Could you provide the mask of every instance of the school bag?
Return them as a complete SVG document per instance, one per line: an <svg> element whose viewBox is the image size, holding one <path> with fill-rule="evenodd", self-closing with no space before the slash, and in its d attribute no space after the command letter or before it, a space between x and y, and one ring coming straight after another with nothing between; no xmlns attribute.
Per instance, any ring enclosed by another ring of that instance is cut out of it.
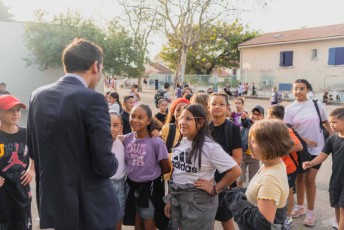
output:
<svg viewBox="0 0 344 230"><path fill-rule="evenodd" d="M282 102L283 98L282 93L278 92L275 92L275 102L280 103Z"/></svg>
<svg viewBox="0 0 344 230"><path fill-rule="evenodd" d="M296 161L292 155L292 154L289 153L289 155L295 164L297 166L298 170L303 170L302 167L303 162L310 161L311 159L311 155L308 150L307 144L299 135L292 125L287 123L286 125L290 128L291 128L295 135L298 139L302 145L303 147L303 149L302 150L297 152L298 159L296 160L299 162L296 162Z"/></svg>
<svg viewBox="0 0 344 230"><path fill-rule="evenodd" d="M176 131L176 125L173 123L169 123L169 130L166 141L166 146L169 153L173 152L172 151L172 149L175 137Z"/></svg>
<svg viewBox="0 0 344 230"><path fill-rule="evenodd" d="M156 108L158 108L158 103L160 99L164 99L164 97L165 99L164 94L168 91L158 90L156 94L154 95L154 99Z"/></svg>

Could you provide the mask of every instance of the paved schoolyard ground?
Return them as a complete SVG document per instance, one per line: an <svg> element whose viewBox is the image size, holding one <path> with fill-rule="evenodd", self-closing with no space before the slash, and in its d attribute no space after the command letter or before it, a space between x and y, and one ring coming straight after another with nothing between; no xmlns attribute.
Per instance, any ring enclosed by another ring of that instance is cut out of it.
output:
<svg viewBox="0 0 344 230"><path fill-rule="evenodd" d="M302 224L303 218L294 219L294 225L293 229L332 229L331 225L334 219L334 210L330 207L328 195L328 186L329 180L331 173L331 164L332 160L329 156L329 159L324 163L319 171L317 178L317 191L315 209L316 211L317 221L315 226L311 228L307 227ZM143 92L140 93L142 99L142 103L151 105L153 112L154 113L158 112L154 105L154 90L148 89L143 89ZM250 111L255 105L259 105L263 106L265 110L269 105L268 99L248 98L245 101L245 110ZM35 184L36 183L32 182L33 198L32 206L33 222L33 229L39 229L39 222L37 209L36 205L35 188ZM129 93L129 89L118 89L119 94L121 99ZM21 125L26 126L27 111L24 109ZM334 105L327 105L325 107L328 114L335 108L338 106ZM215 228L217 230L222 229L221 224L216 221ZM133 227L124 226L123 229L125 230L134 229ZM285 101L281 103L286 106L291 103L286 101ZM232 110L236 110L235 109L234 103L231 101Z"/></svg>

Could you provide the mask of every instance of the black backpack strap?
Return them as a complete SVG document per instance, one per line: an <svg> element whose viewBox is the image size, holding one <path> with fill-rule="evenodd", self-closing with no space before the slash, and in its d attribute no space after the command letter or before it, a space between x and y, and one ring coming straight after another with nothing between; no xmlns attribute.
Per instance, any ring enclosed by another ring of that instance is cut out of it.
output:
<svg viewBox="0 0 344 230"><path fill-rule="evenodd" d="M225 124L225 134L224 132L225 138L225 142L226 150L227 148L229 152L228 152L231 156L232 154L232 149L231 145L233 144L233 122L228 119L226 119Z"/></svg>
<svg viewBox="0 0 344 230"><path fill-rule="evenodd" d="M297 167L299 166L299 164L290 152L289 155L292 160Z"/></svg>
<svg viewBox="0 0 344 230"><path fill-rule="evenodd" d="M323 130L324 129L322 123L322 121L319 109L317 102L317 100L313 100L313 102L315 106L317 112L320 122L320 129Z"/></svg>
<svg viewBox="0 0 344 230"><path fill-rule="evenodd" d="M166 142L166 146L169 153L172 151L173 143L175 138L176 130L176 125L173 123L169 123L169 130Z"/></svg>

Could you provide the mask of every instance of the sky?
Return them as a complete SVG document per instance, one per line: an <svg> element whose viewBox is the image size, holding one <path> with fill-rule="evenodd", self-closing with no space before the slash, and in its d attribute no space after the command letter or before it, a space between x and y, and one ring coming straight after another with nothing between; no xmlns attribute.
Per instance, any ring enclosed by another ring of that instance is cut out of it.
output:
<svg viewBox="0 0 344 230"><path fill-rule="evenodd" d="M248 25L250 29L258 30L263 33L297 29L304 27L313 27L336 24L344 24L344 16L343 12L344 4L344 0L268 0L268 4L264 9L254 6L249 6L251 12L245 12L241 14L241 22ZM34 11L39 8L45 10L51 15L58 14L67 10L65 9L79 10L81 14L87 17L92 16L96 18L111 18L115 16L122 16L121 8L116 4L116 0L2 0L3 3L10 8L10 13L15 16L15 20L22 21L28 21L34 19ZM158 53L161 47L163 41L160 35L152 36L152 43L149 47L151 57Z"/></svg>

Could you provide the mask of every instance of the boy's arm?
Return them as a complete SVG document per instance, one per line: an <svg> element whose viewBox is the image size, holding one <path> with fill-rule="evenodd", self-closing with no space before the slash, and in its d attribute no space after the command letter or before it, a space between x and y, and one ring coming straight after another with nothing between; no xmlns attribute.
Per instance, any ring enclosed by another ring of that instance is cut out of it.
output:
<svg viewBox="0 0 344 230"><path fill-rule="evenodd" d="M28 170L25 171L22 175L20 179L21 179L21 184L25 186L25 185L29 184L32 180L33 177L35 173L34 162L35 161L30 158L30 165L28 169Z"/></svg>
<svg viewBox="0 0 344 230"><path fill-rule="evenodd" d="M306 170L308 168L310 168L321 163L326 160L329 155L325 153L321 152L318 156L311 161L307 161L303 163L302 167Z"/></svg>

